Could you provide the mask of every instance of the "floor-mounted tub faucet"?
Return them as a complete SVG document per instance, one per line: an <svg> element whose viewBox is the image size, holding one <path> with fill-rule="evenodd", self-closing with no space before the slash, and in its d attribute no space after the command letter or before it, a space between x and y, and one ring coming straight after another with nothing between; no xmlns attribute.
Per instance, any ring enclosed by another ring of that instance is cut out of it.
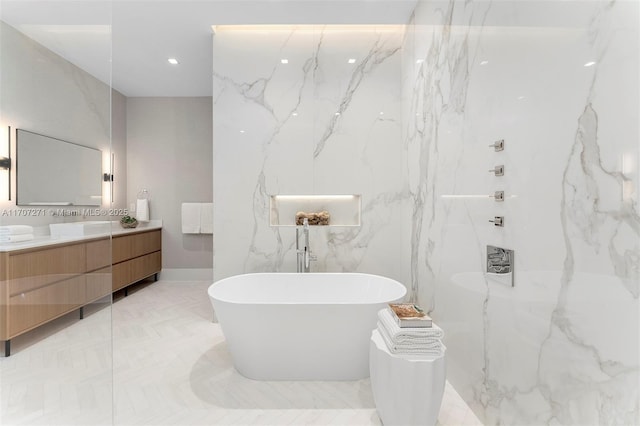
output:
<svg viewBox="0 0 640 426"><path fill-rule="evenodd" d="M313 255L311 252L309 244L309 226L308 219L304 218L302 227L304 238L304 247L300 249L299 233L300 229L296 226L296 243L297 265L297 272L310 272L310 261L314 261L317 260L317 256Z"/></svg>

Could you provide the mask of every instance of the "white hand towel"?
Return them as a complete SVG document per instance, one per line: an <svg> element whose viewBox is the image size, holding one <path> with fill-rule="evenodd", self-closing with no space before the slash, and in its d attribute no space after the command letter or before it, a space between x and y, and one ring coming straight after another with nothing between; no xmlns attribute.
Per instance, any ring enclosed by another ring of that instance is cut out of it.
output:
<svg viewBox="0 0 640 426"><path fill-rule="evenodd" d="M387 340L392 347L398 349L411 349L438 350L442 347L442 342L438 339L431 339L425 342L416 341L412 340L401 343L399 343L393 340L388 333L387 329L378 321L378 330L381 335L384 334L387 338Z"/></svg>
<svg viewBox="0 0 640 426"><path fill-rule="evenodd" d="M200 224L200 233L205 234L213 234L213 203L201 203Z"/></svg>
<svg viewBox="0 0 640 426"><path fill-rule="evenodd" d="M29 234L33 234L33 227L26 225L8 225L4 226L0 226L0 235L14 235Z"/></svg>
<svg viewBox="0 0 640 426"><path fill-rule="evenodd" d="M149 220L149 206L148 199L137 199L136 206L136 219L140 222L148 222Z"/></svg>
<svg viewBox="0 0 640 426"><path fill-rule="evenodd" d="M433 322L432 327L410 328L412 327L401 328L397 323L390 312L389 308L383 308L378 313L378 318L385 327L390 337L395 342L401 342L407 339L416 338L430 338L441 339L444 335L444 331Z"/></svg>
<svg viewBox="0 0 640 426"><path fill-rule="evenodd" d="M9 242L11 243L16 242L22 242L26 241L33 240L34 236L33 234L19 234L17 235L0 235L0 243Z"/></svg>
<svg viewBox="0 0 640 426"><path fill-rule="evenodd" d="M391 353L396 354L407 354L424 355L436 357L439 357L444 355L446 348L439 340L434 340L434 342L428 345L422 344L398 344L393 342L387 332L385 327L378 321L378 331Z"/></svg>
<svg viewBox="0 0 640 426"><path fill-rule="evenodd" d="M200 203L182 203L182 234L195 234L200 233L200 229L201 213Z"/></svg>

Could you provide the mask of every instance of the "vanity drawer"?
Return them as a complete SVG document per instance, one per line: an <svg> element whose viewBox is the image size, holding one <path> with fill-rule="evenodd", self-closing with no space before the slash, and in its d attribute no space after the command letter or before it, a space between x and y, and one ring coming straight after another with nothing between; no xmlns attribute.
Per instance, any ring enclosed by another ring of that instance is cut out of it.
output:
<svg viewBox="0 0 640 426"><path fill-rule="evenodd" d="M155 230L153 231L138 233L130 235L115 237L113 238L112 251L112 261L114 264L129 259L141 256L150 253L161 250L161 230Z"/></svg>
<svg viewBox="0 0 640 426"><path fill-rule="evenodd" d="M161 257L161 252L157 251L143 256L113 265L113 291L117 290L135 282L143 279L160 271L162 262Z"/></svg>
<svg viewBox="0 0 640 426"><path fill-rule="evenodd" d="M75 244L64 246L11 255L9 259L10 278L19 278L37 275L52 275L68 273L83 273L85 266L85 255L84 244Z"/></svg>
<svg viewBox="0 0 640 426"><path fill-rule="evenodd" d="M162 252L158 251L132 260L132 266L133 278L134 282L154 274L160 271L162 262L161 257L161 253Z"/></svg>
<svg viewBox="0 0 640 426"><path fill-rule="evenodd" d="M8 275L9 295L12 296L42 287L52 283L68 279L85 272L85 244L72 245L17 254L9 256L8 267Z"/></svg>
<svg viewBox="0 0 640 426"><path fill-rule="evenodd" d="M93 241L86 243L86 271L92 271L112 265L111 264L111 239L101 239L103 240Z"/></svg>
<svg viewBox="0 0 640 426"><path fill-rule="evenodd" d="M112 291L118 290L131 283L130 282L131 272L130 273L131 268L128 262L122 262L117 264L113 265L112 270Z"/></svg>
<svg viewBox="0 0 640 426"><path fill-rule="evenodd" d="M33 291L21 293L9 298L8 317L9 335L13 336L57 317L83 305L86 299L86 284L84 276L80 276L46 286Z"/></svg>
<svg viewBox="0 0 640 426"><path fill-rule="evenodd" d="M112 293L112 276L111 267L110 266L85 274L86 282L86 302L90 303Z"/></svg>

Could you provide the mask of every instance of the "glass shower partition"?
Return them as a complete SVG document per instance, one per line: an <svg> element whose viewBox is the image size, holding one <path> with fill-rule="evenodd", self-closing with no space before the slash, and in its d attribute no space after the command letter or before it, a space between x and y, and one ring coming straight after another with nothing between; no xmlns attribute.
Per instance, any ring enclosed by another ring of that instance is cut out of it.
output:
<svg viewBox="0 0 640 426"><path fill-rule="evenodd" d="M111 121L111 1L83 2L58 1L40 2L0 0L0 339L3 346L0 355L0 424L22 424L26 423L78 425L113 423L113 393L111 239L113 200ZM77 52L91 50L94 60L91 67L80 67L74 62ZM36 137L41 145L30 151L29 137ZM67 184L54 183L63 176ZM69 153L80 151L80 158Z"/></svg>

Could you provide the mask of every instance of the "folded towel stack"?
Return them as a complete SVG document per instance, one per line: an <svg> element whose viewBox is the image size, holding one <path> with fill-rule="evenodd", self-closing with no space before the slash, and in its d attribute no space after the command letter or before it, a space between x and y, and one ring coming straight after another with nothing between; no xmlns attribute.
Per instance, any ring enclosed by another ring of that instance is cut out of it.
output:
<svg viewBox="0 0 640 426"><path fill-rule="evenodd" d="M182 234L213 234L213 203L182 203Z"/></svg>
<svg viewBox="0 0 640 426"><path fill-rule="evenodd" d="M418 328L410 327L401 328L396 322L388 308L378 311L378 331L385 342L390 352L394 354L415 354L419 355L442 356L446 349L441 340L444 335L443 330L434 324L430 327L422 327Z"/></svg>
<svg viewBox="0 0 640 426"><path fill-rule="evenodd" d="M5 226L0 226L0 243L7 242L19 242L32 240L34 238L33 231L33 227L26 225L9 225Z"/></svg>

